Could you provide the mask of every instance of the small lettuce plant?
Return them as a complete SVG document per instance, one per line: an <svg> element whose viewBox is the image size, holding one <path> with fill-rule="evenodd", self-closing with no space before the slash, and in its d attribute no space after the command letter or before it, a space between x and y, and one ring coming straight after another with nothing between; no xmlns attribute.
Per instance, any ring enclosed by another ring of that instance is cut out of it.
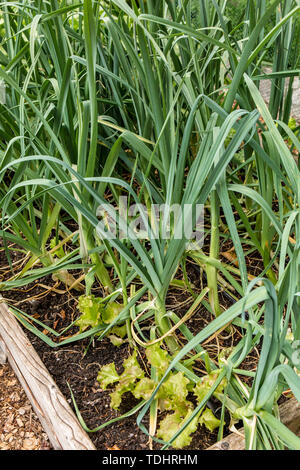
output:
<svg viewBox="0 0 300 470"><path fill-rule="evenodd" d="M148 363L156 370L156 381L146 376L137 359L137 353L136 349L123 363L123 372L119 375L113 362L100 368L97 379L102 389L106 390L108 386L113 386L111 394L111 408L118 410L124 394L129 392L137 399L149 400L153 392L169 365L171 358L165 350L161 348L158 342L145 349ZM196 402L200 403L216 380L216 374L205 375L196 384L188 379L180 370L179 372L170 372L158 391L156 397L158 411L165 414L160 421L156 436L167 443L189 418L194 410L194 404L188 397L194 396ZM219 426L220 422L209 408L204 407L173 442L172 447L180 449L187 446L192 442L192 435L197 429L199 425L205 425L211 432ZM216 394L221 393L226 383L222 382L216 390Z"/></svg>
<svg viewBox="0 0 300 470"><path fill-rule="evenodd" d="M84 295L79 297L77 307L81 314L75 323L79 328L81 333L88 328L93 328L102 325L105 329L119 315L124 306L123 305L113 301L108 302L104 302L101 297L96 297L93 295ZM126 325L116 325L110 329L108 336L112 343L116 346L120 346L124 341L126 334Z"/></svg>

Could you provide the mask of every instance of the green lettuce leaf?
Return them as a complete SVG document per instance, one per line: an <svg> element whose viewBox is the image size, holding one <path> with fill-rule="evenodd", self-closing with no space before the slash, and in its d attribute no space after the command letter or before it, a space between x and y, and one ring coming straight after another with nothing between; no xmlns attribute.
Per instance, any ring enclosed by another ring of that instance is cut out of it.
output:
<svg viewBox="0 0 300 470"><path fill-rule="evenodd" d="M170 360L170 358L167 352L160 347L160 343L156 343L146 348L146 355L149 362L155 368L162 373L166 370L169 364Z"/></svg>
<svg viewBox="0 0 300 470"><path fill-rule="evenodd" d="M173 374L172 372L168 378L161 386L158 393L159 404L159 408L161 411L168 410L173 410L177 411L181 416L185 416L190 409L194 409L192 403L187 400L188 391L187 387L190 381L186 378L182 372L180 372Z"/></svg>
<svg viewBox="0 0 300 470"><path fill-rule="evenodd" d="M112 384L119 381L120 377L116 371L114 362L106 365L104 365L100 370L98 373L97 380L100 384L100 387L104 390L106 389L108 385Z"/></svg>
<svg viewBox="0 0 300 470"><path fill-rule="evenodd" d="M220 420L215 417L212 411L208 408L206 408L200 417L199 422L201 425L205 425L207 429L208 429L212 432L214 429L218 428L221 422Z"/></svg>
<svg viewBox="0 0 300 470"><path fill-rule="evenodd" d="M75 323L80 329L80 333L89 327L94 327L98 326L101 321L101 311L103 307L100 302L101 298L98 298L93 295L87 296L80 296L78 300L78 305L77 307L82 314L79 318Z"/></svg>
<svg viewBox="0 0 300 470"><path fill-rule="evenodd" d="M217 378L217 374L213 373L210 374L205 376L201 378L199 382L195 385L193 392L194 394L197 398L198 403L200 403L211 389L215 382ZM219 385L213 395L221 393L223 391L226 384L226 379L223 379L221 383Z"/></svg>
<svg viewBox="0 0 300 470"><path fill-rule="evenodd" d="M109 302L106 306L102 313L102 321L107 324L110 324L120 313L123 308L123 305L116 302Z"/></svg>
<svg viewBox="0 0 300 470"><path fill-rule="evenodd" d="M157 436L167 442L171 439L181 426L187 421L191 414L193 410L189 410L185 418L181 417L179 412L175 411L174 413L168 415L160 422L160 426L158 431ZM192 439L191 434L197 430L198 422L198 416L195 416L191 422L179 436L173 441L172 446L176 449L180 449L187 446L191 443Z"/></svg>
<svg viewBox="0 0 300 470"><path fill-rule="evenodd" d="M134 382L126 382L121 383L121 381L116 387L114 391L110 394L111 400L111 404L110 402L111 408L112 408L117 410L119 407L121 403L123 394L129 391L133 391L135 385Z"/></svg>
<svg viewBox="0 0 300 470"><path fill-rule="evenodd" d="M136 399L144 398L142 399L147 400L150 398L153 391L156 385L156 384L153 380L143 377L137 384L132 392Z"/></svg>
<svg viewBox="0 0 300 470"><path fill-rule="evenodd" d="M122 397L123 394L129 391L133 392L135 388L135 384L137 380L144 377L144 372L141 368L137 360L137 353L135 350L134 353L126 359L123 363L124 370L122 374L118 377L119 383L111 394L111 407L114 409L118 409L121 403Z"/></svg>
<svg viewBox="0 0 300 470"><path fill-rule="evenodd" d="M117 347L121 346L125 341L123 339L116 335L108 335L108 337L113 345Z"/></svg>

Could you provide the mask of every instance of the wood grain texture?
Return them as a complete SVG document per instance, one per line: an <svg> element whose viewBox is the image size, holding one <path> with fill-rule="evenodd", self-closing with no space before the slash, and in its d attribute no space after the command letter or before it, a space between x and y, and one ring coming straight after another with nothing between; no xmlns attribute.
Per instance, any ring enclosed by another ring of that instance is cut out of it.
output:
<svg viewBox="0 0 300 470"><path fill-rule="evenodd" d="M71 408L52 378L16 319L10 311L5 303L0 303L0 339L4 343L7 356L10 363L13 369L25 391L54 449L59 450L95 450L95 447L84 430L83 430Z"/></svg>
<svg viewBox="0 0 300 470"><path fill-rule="evenodd" d="M5 364L7 360L7 357L6 350L4 342L3 342L0 337L0 364Z"/></svg>
<svg viewBox="0 0 300 470"><path fill-rule="evenodd" d="M300 404L294 397L279 406L280 415L282 423L284 424L292 431L297 435L300 436ZM245 450L245 444L244 437L237 434L233 433L228 436L207 449L205 450ZM242 435L244 430L241 430Z"/></svg>

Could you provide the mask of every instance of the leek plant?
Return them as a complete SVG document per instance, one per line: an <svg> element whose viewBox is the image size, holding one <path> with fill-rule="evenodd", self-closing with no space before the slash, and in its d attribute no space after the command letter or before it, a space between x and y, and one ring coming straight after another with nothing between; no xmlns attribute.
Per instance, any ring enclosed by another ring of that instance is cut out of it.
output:
<svg viewBox="0 0 300 470"><path fill-rule="evenodd" d="M131 389L142 401L132 412L139 410L138 425L154 439L162 437L164 447L186 443L204 415L204 408L213 395L221 402L219 439L223 438L226 408L234 421L243 420L247 449L263 449L300 448L299 440L279 422L277 402L282 392L290 388L299 400L299 366L293 354L293 342L300 340L299 299L299 169L292 152L300 149L299 139L289 126L293 79L299 72L297 54L289 47L298 33L299 1L249 1L242 19L243 40L237 40L226 15L226 0L203 0L199 2L196 28L192 1L128 2L123 0L74 2L27 0L21 3L1 2L0 78L6 85L5 102L1 102L0 135L0 188L2 225L0 233L9 259L8 241L17 244L30 254L22 270L0 285L3 290L25 285L42 276L54 274L70 288L84 290L88 305L77 325L82 328L79 335L57 342L63 334L44 326L57 340L50 339L39 330L40 322L14 309L14 313L24 325L54 347L97 335L98 340L125 324L130 346L145 346L151 368L150 389ZM170 376L184 388L188 380L197 391L199 399L195 408L189 403L186 418L175 412L176 425L170 439L162 428L156 433L159 394L165 392ZM231 324L240 329L242 338L228 355L211 358L203 343ZM195 249L182 229L202 203L205 208L205 228L209 227L209 248ZM172 284L191 291L195 301L182 319L166 308L166 298ZM175 279L180 267L192 260L206 270L207 285L197 296L186 279ZM200 303L213 313L214 320L194 336L185 321L196 313ZM263 340L263 346L251 389L243 381L243 362ZM138 238L129 218L120 217L120 201L126 195L125 214L133 202L139 210L138 215L147 237ZM258 90L259 83L266 78L265 67L272 65L270 103L265 104ZM259 286L253 281L247 263L254 251L262 261ZM233 245L237 266L222 262L219 246L224 240ZM228 291L237 302L225 310L219 298L220 287ZM110 237L109 224L99 223L99 214L105 221L114 220L123 237ZM158 223L150 211L154 204L164 205L165 213ZM98 280L103 290L103 297L95 299L90 293ZM192 366L199 362L206 372L206 381L198 376ZM152 350L166 361L163 370L151 356ZM150 413L150 431L145 430L142 420L148 409ZM266 34L265 29L274 13L277 23ZM80 269L82 274L76 280L69 270ZM270 65L267 50L274 51L274 62ZM108 376L104 386L119 381ZM145 321L152 325L149 335L144 328ZM132 382L145 378L140 370ZM289 82L287 93L282 92L287 78ZM179 218L171 211L178 208Z"/></svg>
<svg viewBox="0 0 300 470"><path fill-rule="evenodd" d="M89 9L85 8L83 14L86 25L90 27L84 37L81 35L83 27L77 4L65 5L55 1L49 3L28 1L21 5L5 3L3 7L4 17L5 40L2 46L6 53L1 59L5 69L0 72L12 92L6 92L6 103L2 105L2 143L1 164L3 168L10 162L31 155L52 155L76 169L84 177L91 177L96 173L108 176L112 173L119 155L120 142L108 147L102 147L102 159L99 151L97 118L99 112L95 86L96 80L93 59L95 44L94 35L95 19L91 18ZM29 250L33 255L22 272L22 276L35 264L40 261L47 267L53 265L53 257L47 244L52 231L57 227L55 238L59 242L69 239L71 232L63 223L62 206L59 201L55 202L45 193L37 197L38 185L23 190L23 183L27 180L48 178L52 169L40 161L36 163L23 163L8 181L2 180L2 197L6 194L9 186L16 188L3 206L3 223L11 226L13 234L2 231L4 239L13 241ZM77 221L79 233L79 251L84 264L90 258L99 281L108 291L112 291L112 283L99 252L88 253L93 246L93 237L90 225L75 209L68 206L67 211L71 219ZM88 70L84 77L71 58L75 52L80 53L86 47ZM85 190L79 186L65 186L76 197ZM62 184L66 183L71 177L58 168ZM75 281L69 273L64 280L71 287ZM19 201L27 202L25 212L18 210ZM88 205L92 207L94 202L87 200Z"/></svg>

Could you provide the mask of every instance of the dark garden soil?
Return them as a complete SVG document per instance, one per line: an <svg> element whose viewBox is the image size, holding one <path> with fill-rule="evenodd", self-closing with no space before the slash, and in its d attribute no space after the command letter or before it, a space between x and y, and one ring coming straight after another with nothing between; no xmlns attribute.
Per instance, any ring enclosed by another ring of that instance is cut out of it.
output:
<svg viewBox="0 0 300 470"><path fill-rule="evenodd" d="M52 348L32 333L26 330L27 335L52 376L72 407L73 407L68 383L72 390L78 407L87 426L92 429L130 410L137 402L131 394L126 395L118 412L111 409L109 391L102 391L96 379L100 367L114 361L118 371L122 371L122 362L129 356L129 347L126 343L118 347L113 346L108 338L98 341L96 337L91 343L90 338L60 347ZM23 287L9 291L3 291L2 295L10 305L14 306L35 318L59 332L67 326L78 317L79 313L76 307L78 297L81 293L67 291L64 286L48 276ZM97 449L113 449L130 450L149 449L148 436L139 429L136 423L136 414L107 427L98 432L91 433L90 437ZM193 302L191 294L187 291L171 288L167 300L167 309L172 309L177 315L182 316ZM218 337L213 339L205 346L209 352L211 357L216 358L221 349L232 346L240 339L240 332L236 328L231 332L223 331ZM186 449L205 449L217 441L217 431L211 433L205 428L199 426L197 431L193 435L192 444ZM214 317L201 305L192 318L188 321L187 325L194 334L202 330ZM200 280L200 273L190 264L188 270L188 277L195 293L200 292L203 286ZM11 276L3 249L0 252L0 281ZM254 354L243 366L250 370L255 368L258 355ZM233 300L221 294L221 303L224 308L228 308ZM11 252L13 263L17 262L25 255L13 250ZM75 327L65 333L67 337L77 333L79 328ZM205 372L200 363L196 368L200 375ZM157 449L161 447L159 443L153 443L153 447ZM95 290L95 295L101 295L100 288ZM141 364L145 363L143 354L141 350ZM143 422L147 426L147 419Z"/></svg>

